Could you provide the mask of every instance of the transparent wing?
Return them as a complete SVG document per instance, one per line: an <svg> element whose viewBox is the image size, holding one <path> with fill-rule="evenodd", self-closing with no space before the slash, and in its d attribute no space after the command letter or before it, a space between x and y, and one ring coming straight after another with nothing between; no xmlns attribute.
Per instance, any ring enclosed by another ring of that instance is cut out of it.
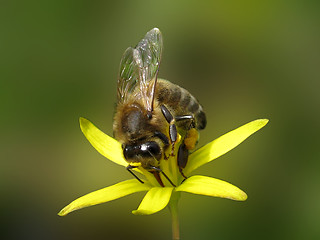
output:
<svg viewBox="0 0 320 240"><path fill-rule="evenodd" d="M153 109L153 105L155 89L159 69L161 60L162 49L163 45L161 32L158 28L154 28L148 32L145 36L137 45L133 52L133 58L137 67L137 75L140 89L140 93L145 104L145 106L149 113L151 113Z"/></svg>
<svg viewBox="0 0 320 240"><path fill-rule="evenodd" d="M128 47L130 48L127 48L123 55L121 59L119 72L117 88L118 94L118 101L125 101L127 98L128 93L130 93L134 91L135 87L137 84L137 78L136 74L137 70L137 67L133 59L133 53L134 49L132 47Z"/></svg>
<svg viewBox="0 0 320 240"><path fill-rule="evenodd" d="M139 42L135 48L128 48L125 52L121 60L118 81L118 101L126 101L128 94L132 93L139 85L139 91L135 92L143 101L148 112L152 113L153 107L154 95L158 72L160 64L162 51L162 36L160 30L155 28L148 32L143 39Z"/></svg>

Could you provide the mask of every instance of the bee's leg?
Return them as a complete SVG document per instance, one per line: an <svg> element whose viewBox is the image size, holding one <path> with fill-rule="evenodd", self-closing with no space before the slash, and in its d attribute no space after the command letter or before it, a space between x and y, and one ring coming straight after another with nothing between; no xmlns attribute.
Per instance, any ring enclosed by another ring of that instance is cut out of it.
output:
<svg viewBox="0 0 320 240"><path fill-rule="evenodd" d="M191 128L187 133L184 138L183 141L180 146L178 152L177 160L177 164L179 168L179 170L182 176L186 179L187 177L184 175L183 170L185 167L188 161L189 151L195 148L196 145L199 137L198 131L194 128Z"/></svg>
<svg viewBox="0 0 320 240"><path fill-rule="evenodd" d="M193 129L191 128L195 128L195 119L193 115L182 115L180 116L176 116L175 119L176 122L182 121L186 120L184 121L189 121L189 125L188 130Z"/></svg>
<svg viewBox="0 0 320 240"><path fill-rule="evenodd" d="M171 142L172 148L171 155L173 155L174 151L174 146L177 140L177 129L175 124L175 120L173 116L167 108L163 105L161 105L161 110L164 116L169 124L169 135Z"/></svg>
<svg viewBox="0 0 320 240"><path fill-rule="evenodd" d="M187 120L191 120L190 128L195 127L193 126L194 124L194 116L192 115L184 115L180 116L176 116L175 119L177 121Z"/></svg>
<svg viewBox="0 0 320 240"><path fill-rule="evenodd" d="M158 137L165 145L165 146L169 145L169 140L165 134L161 132L157 131L154 133L154 136Z"/></svg>
<svg viewBox="0 0 320 240"><path fill-rule="evenodd" d="M179 169L180 172L182 176L186 179L188 178L184 175L183 170L185 167L187 163L189 154L189 151L186 146L184 142L180 145L180 146L178 151L177 162Z"/></svg>
<svg viewBox="0 0 320 240"><path fill-rule="evenodd" d="M153 166L151 166L150 169L156 170L152 172L155 176L157 180L162 187L164 187L164 185L160 177L159 175L159 180L155 174L156 173L157 173L161 172L164 176L170 183L173 187L177 187L176 186L170 179L160 168Z"/></svg>
<svg viewBox="0 0 320 240"><path fill-rule="evenodd" d="M133 166L129 165L125 168L140 182L141 183L145 183L136 175L135 174L131 169L137 168L137 166Z"/></svg>
<svg viewBox="0 0 320 240"><path fill-rule="evenodd" d="M169 140L168 138L164 133L156 131L154 134L154 136L159 138L164 144L164 149L168 149L167 148L169 145ZM163 155L164 153L164 159L167 160L168 160L169 156L166 155L164 151Z"/></svg>

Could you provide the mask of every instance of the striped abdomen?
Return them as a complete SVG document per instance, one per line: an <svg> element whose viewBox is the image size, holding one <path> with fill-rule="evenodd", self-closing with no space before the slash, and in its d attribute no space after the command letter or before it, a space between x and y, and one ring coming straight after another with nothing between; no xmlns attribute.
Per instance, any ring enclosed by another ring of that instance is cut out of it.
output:
<svg viewBox="0 0 320 240"><path fill-rule="evenodd" d="M158 79L156 89L156 98L160 104L164 104L170 111L174 116L174 117L178 116L191 115L194 117L195 128L200 130L205 128L206 124L206 117L202 107L199 103L196 98L191 95L189 91L179 86L168 81L162 79Z"/></svg>

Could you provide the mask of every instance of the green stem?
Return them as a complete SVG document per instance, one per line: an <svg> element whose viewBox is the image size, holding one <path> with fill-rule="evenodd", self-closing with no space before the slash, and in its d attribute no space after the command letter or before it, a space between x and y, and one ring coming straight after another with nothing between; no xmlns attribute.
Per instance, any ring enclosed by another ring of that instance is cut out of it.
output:
<svg viewBox="0 0 320 240"><path fill-rule="evenodd" d="M172 196L169 203L169 207L171 215L172 221L172 239L175 240L180 240L180 230L179 225L178 208L178 202L180 197L180 193L174 192L172 195Z"/></svg>

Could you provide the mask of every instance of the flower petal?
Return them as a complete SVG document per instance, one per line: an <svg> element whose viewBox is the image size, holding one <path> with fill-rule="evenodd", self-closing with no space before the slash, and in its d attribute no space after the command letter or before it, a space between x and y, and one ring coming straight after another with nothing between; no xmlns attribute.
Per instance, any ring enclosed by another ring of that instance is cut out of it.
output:
<svg viewBox="0 0 320 240"><path fill-rule="evenodd" d="M105 157L114 162L118 164L123 166L127 166L128 164L125 160L123 156L121 144L113 138L107 135L101 131L96 127L88 120L84 118L80 118L79 120L80 122L80 126L83 133L94 148L101 154Z"/></svg>
<svg viewBox="0 0 320 240"><path fill-rule="evenodd" d="M267 124L269 120L265 119L259 119L248 123L234 130L229 132L207 144L191 154L186 167L184 170L184 174L188 174L197 168L219 157L234 148L242 142L251 135L263 127Z"/></svg>
<svg viewBox="0 0 320 240"><path fill-rule="evenodd" d="M137 210L132 211L133 214L138 215L147 215L155 213L165 208L169 201L172 193L173 187L152 187L145 196L138 208Z"/></svg>
<svg viewBox="0 0 320 240"><path fill-rule="evenodd" d="M127 180L111 186L92 192L77 199L72 202L61 210L57 215L64 216L73 211L86 207L99 204L120 198L133 193L150 190L151 186L147 183L142 184L135 179L130 179L132 180Z"/></svg>
<svg viewBox="0 0 320 240"><path fill-rule="evenodd" d="M243 201L247 199L246 193L241 190L237 187L227 182L217 179L209 177L203 176L199 176L195 175L186 179L183 183L174 190L178 191L182 191L191 193L204 195L216 197L226 198L239 201Z"/></svg>

